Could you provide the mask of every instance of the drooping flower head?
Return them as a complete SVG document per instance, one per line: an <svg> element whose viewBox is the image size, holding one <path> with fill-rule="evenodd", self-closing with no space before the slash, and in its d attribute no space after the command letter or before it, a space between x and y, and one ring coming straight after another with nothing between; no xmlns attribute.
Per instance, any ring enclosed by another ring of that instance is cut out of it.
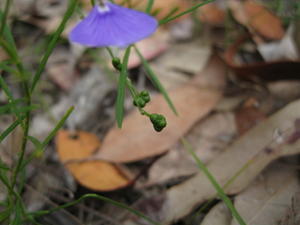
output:
<svg viewBox="0 0 300 225"><path fill-rule="evenodd" d="M74 27L69 36L69 39L73 42L79 43L79 44L91 47L105 47L110 46L121 47L125 47L149 36L156 30L158 24L156 19L145 13L130 9L108 2L104 2L104 5L96 5L89 14L89 15Z"/></svg>

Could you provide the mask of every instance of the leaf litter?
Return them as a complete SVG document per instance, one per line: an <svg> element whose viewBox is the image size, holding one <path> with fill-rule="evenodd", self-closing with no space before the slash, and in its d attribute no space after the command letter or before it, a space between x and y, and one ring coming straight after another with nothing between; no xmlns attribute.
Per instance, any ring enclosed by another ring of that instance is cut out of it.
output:
<svg viewBox="0 0 300 225"><path fill-rule="evenodd" d="M24 194L29 209L44 209L49 204L69 201L85 192L105 192L109 196L143 211L163 224L175 224L179 219L185 225L202 204L212 199L218 200L214 189L205 176L201 173L179 141L181 137L186 137L194 147L197 154L232 198L237 209L249 224L299 225L299 179L295 174L299 164L295 160L299 154L299 45L299 21L293 20L287 25L283 14L290 13L294 10L277 12L264 1L238 1L216 1L202 8L191 19L187 16L162 27L156 35L137 44L145 57L168 90L179 112L179 117L174 116L160 94L147 81L138 87L151 89L152 100L146 110L166 114L169 125L161 134L154 133L147 119L132 111L130 98L126 99L127 114L121 131L114 126L113 106L116 88L108 74L113 74L112 68L103 66L108 60L102 52L93 52L77 46L67 44L65 40L57 47L47 67L38 102L42 102L47 113L35 112L32 121L31 134L43 140L69 106L75 105L75 112L44 154L44 161L38 159L28 170L29 183ZM15 30L18 43L29 65L36 66L37 57L31 57L32 47L36 47L41 52L40 46L26 46L42 36L52 34L64 14L67 1L31 1L16 0L18 7L13 7L9 23L16 27L15 21L19 21L22 33L32 26L32 35L19 37L19 30ZM106 204L91 200L55 216L49 216L49 221L61 221L57 224L81 224L106 224L108 220L113 224L143 224L139 219L128 215L121 210L110 209ZM213 218L221 225L236 224L222 203L203 211L197 224L211 224ZM192 3L188 1L167 0L161 1L156 0L152 11L160 20L177 7L176 13L186 10ZM145 74L138 58L132 54L130 65L133 80ZM8 162L12 162L11 155L7 150L16 148L15 144L6 142L1 143L0 156ZM121 3L139 9L145 9L147 1L132 1ZM78 19L77 14L67 26L63 38ZM7 100L0 91L0 106L5 105ZM6 127L9 123L1 114L1 127ZM8 58L0 49L0 61ZM8 74L2 71L5 79L10 80ZM31 25L22 31L24 24ZM65 198L65 192L70 194L70 198ZM227 15L232 14L235 21ZM87 6L90 2L82 1ZM197 21L202 23L202 29Z"/></svg>

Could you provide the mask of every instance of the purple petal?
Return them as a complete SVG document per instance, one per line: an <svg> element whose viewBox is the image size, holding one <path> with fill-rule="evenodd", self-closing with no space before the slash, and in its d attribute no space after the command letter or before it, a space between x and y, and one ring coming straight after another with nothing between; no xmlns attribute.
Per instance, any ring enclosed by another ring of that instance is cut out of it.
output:
<svg viewBox="0 0 300 225"><path fill-rule="evenodd" d="M105 6L109 9L105 11L99 6L95 6L86 18L76 25L69 35L69 39L74 42L91 47L100 47L111 46L124 47L143 39L155 32L158 24L155 18L152 17L147 14L141 12L116 5L108 2Z"/></svg>

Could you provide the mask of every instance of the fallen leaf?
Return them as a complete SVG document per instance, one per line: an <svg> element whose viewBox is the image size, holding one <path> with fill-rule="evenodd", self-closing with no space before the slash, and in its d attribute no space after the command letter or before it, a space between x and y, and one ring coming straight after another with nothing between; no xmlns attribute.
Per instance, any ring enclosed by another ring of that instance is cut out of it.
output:
<svg viewBox="0 0 300 225"><path fill-rule="evenodd" d="M262 5L252 0L247 0L243 3L239 1L233 0L229 0L228 5L232 12L234 17L238 22L247 27L250 32L255 36L257 33L262 36L270 40L279 40L283 37L285 32L281 20L277 16L272 13ZM254 37L258 39L259 37Z"/></svg>
<svg viewBox="0 0 300 225"><path fill-rule="evenodd" d="M207 4L201 7L200 7L199 11L200 15L199 17L201 21L210 25L218 26L219 25L223 25L225 20L226 14L225 10L220 7L217 3L209 3L211 4Z"/></svg>
<svg viewBox="0 0 300 225"><path fill-rule="evenodd" d="M295 225L300 224L300 219L299 215L300 209L300 192L298 191L293 197L289 207L285 215L280 221L279 225Z"/></svg>
<svg viewBox="0 0 300 225"><path fill-rule="evenodd" d="M201 224L202 225L230 225L231 219L232 218L231 213L227 206L222 202L220 202L210 210L203 220Z"/></svg>
<svg viewBox="0 0 300 225"><path fill-rule="evenodd" d="M290 104L266 120L257 125L236 141L222 153L208 164L208 169L213 175L222 187L236 175L239 174L225 190L226 194L230 195L238 193L246 188L261 171L271 162L279 157L289 155L300 153L300 134L299 123L300 99ZM174 186L166 192L166 200L161 207L165 213L162 220L163 224L169 224L181 218L186 215L197 206L210 199L216 197L216 193L215 189L204 173L200 172L183 183Z"/></svg>
<svg viewBox="0 0 300 225"><path fill-rule="evenodd" d="M298 181L296 169L286 166L282 166L278 163L274 163L271 167L266 169L249 187L235 198L234 204L238 212L248 225L277 225L279 220L283 217L288 207L292 200L292 198L300 188ZM230 225L238 225L239 223L234 219Z"/></svg>
<svg viewBox="0 0 300 225"><path fill-rule="evenodd" d="M244 103L242 107L235 112L235 118L236 122L239 132L240 135L242 135L254 126L265 119L266 117L265 113L260 110L259 108L259 104L260 104L256 99L252 98L250 98Z"/></svg>
<svg viewBox="0 0 300 225"><path fill-rule="evenodd" d="M300 60L294 61L288 60L284 60L268 62L257 62L245 64L241 64L234 61L240 47L246 42L249 37L244 35L239 38L228 48L224 54L224 59L229 67L238 75L242 77L247 79L251 79L255 75L262 79L267 81L286 80L292 80L299 79L300 65Z"/></svg>
<svg viewBox="0 0 300 225"><path fill-rule="evenodd" d="M146 116L141 116L139 112L136 110L129 114L124 120L122 130L115 127L110 130L105 138L102 146L94 157L113 162L128 162L135 161L161 154L165 152L181 137L199 120L210 112L222 96L222 91L225 81L226 68L222 62L217 56L213 56L209 61L204 71L195 76L196 77L186 84L173 90L169 91L171 98L180 116L175 115L166 103L165 100L161 94L155 97L144 110L153 113L163 114L167 118L168 124L166 128L160 133L155 132L149 120Z"/></svg>
<svg viewBox="0 0 300 225"><path fill-rule="evenodd" d="M148 61L155 58L165 52L169 47L168 41L169 37L168 32L166 32L160 29L159 28L155 34L150 37L136 43L136 46L144 57L144 58L148 60ZM129 69L134 68L140 65L141 63L140 57L138 55L135 51L132 51L129 58L128 67ZM124 49L121 54L122 55L126 54Z"/></svg>
<svg viewBox="0 0 300 225"><path fill-rule="evenodd" d="M82 131L78 131L73 134L70 131L62 130L58 132L56 139L57 151L60 161L64 163L67 168L72 174L80 184L90 189L98 191L110 191L125 187L129 184L130 180L128 176L118 167L112 164L106 162L100 161L80 161L92 155L97 149L100 145L100 141L96 135Z"/></svg>
<svg viewBox="0 0 300 225"><path fill-rule="evenodd" d="M279 18L268 10L262 5L252 0L248 0L244 2L244 7L246 15L247 13L249 26L250 26L257 32L263 36L269 39L274 40L279 40L283 37L285 32L281 21Z"/></svg>
<svg viewBox="0 0 300 225"><path fill-rule="evenodd" d="M233 113L227 112L229 113L216 113L200 121L196 124L193 127L184 137L194 146L196 146L195 151L198 156L202 159L205 164L212 160L230 143L237 132ZM145 186L154 185L156 184L174 180L184 176L190 176L198 172L198 168L194 163L193 159L187 154L183 146L179 142L166 153L166 154L156 161L154 165L150 168L148 178Z"/></svg>

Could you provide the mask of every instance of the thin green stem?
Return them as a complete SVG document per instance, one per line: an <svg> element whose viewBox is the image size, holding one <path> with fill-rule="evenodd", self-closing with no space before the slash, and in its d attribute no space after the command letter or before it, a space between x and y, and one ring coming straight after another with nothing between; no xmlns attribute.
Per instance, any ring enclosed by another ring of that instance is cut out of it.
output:
<svg viewBox="0 0 300 225"><path fill-rule="evenodd" d="M181 141L184 146L189 152L196 162L199 168L204 173L216 190L219 197L223 200L226 205L230 210L233 216L237 221L240 225L246 225L246 223L240 215L234 206L232 202L228 196L227 196L222 188L215 178L210 172L205 165L199 158L195 153L192 147L185 139L186 138L182 138Z"/></svg>
<svg viewBox="0 0 300 225"><path fill-rule="evenodd" d="M169 18L165 19L159 21L159 25L162 25L167 23L182 16L191 12L192 12L198 8L211 2L216 1L214 0L207 0L207 1L197 4L189 9L178 14Z"/></svg>

